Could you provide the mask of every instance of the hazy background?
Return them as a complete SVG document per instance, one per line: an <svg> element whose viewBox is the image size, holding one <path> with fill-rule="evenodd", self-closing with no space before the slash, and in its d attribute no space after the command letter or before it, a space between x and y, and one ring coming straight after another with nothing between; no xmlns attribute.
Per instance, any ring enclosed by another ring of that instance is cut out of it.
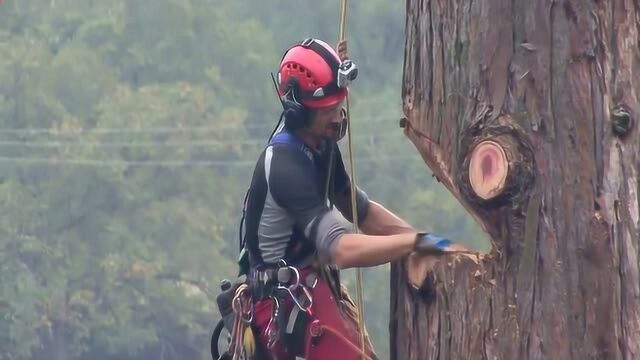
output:
<svg viewBox="0 0 640 360"><path fill-rule="evenodd" d="M335 43L338 36L339 1L98 0L4 0L0 5L0 359L94 360L119 359L209 359L209 336L218 316L214 301L219 280L235 275L240 207L256 159L279 115L279 105L268 72L275 71L284 48L311 35ZM462 242L480 247L484 238L454 199L433 177L398 126L404 43L404 5L402 1L371 0L351 2L348 23L349 54L361 69L351 95L357 183L371 195L420 229L439 232ZM383 359L388 355L388 265L365 271L366 320L375 345ZM353 270L343 274L353 290Z"/></svg>

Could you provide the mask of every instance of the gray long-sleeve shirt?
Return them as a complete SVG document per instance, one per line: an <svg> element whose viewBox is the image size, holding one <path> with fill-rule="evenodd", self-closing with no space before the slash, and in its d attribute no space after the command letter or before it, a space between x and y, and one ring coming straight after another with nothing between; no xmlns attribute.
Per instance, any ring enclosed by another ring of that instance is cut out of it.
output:
<svg viewBox="0 0 640 360"><path fill-rule="evenodd" d="M336 241L346 230L333 215L325 198L325 191L330 151L328 146L321 151L315 152L306 147L297 147L290 144L275 144L267 147L260 156L255 169L252 181L252 190L247 201L247 230L246 237L253 265L262 261L266 263L277 263L281 258L305 256L316 250L323 262L331 262ZM335 170L330 199L347 220L351 221L350 181L345 169L338 146L334 144ZM358 188L356 199L360 222L365 218L368 207L368 199L366 194Z"/></svg>

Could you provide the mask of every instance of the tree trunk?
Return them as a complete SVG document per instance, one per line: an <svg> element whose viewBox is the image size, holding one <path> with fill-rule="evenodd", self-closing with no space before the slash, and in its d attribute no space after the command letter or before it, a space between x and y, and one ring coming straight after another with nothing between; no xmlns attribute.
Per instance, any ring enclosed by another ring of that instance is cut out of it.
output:
<svg viewBox="0 0 640 360"><path fill-rule="evenodd" d="M534 0L407 0L407 12L403 93L406 133L433 172L489 234L493 250L477 259L466 256L447 257L424 273L408 272L408 260L393 264L391 278L391 359L640 359L640 279L638 268L640 229L640 141L638 96L640 89L640 1Z"/></svg>

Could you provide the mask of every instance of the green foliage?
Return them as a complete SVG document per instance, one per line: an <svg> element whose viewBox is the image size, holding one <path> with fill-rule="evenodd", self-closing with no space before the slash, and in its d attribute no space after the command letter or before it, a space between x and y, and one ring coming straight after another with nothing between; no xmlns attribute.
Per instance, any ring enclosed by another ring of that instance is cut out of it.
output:
<svg viewBox="0 0 640 360"><path fill-rule="evenodd" d="M340 2L305 1L294 4L285 0L269 1L174 0L102 1L88 0L4 1L0 9L0 165L0 359L207 359L209 335L218 316L213 297L219 280L236 274L237 234L241 202L255 161L280 113L270 77L285 47L310 35L336 42ZM357 180L370 195L410 221L416 228L439 231L465 243L482 246L478 229L451 196L434 181L419 156L398 127L405 9L401 3L375 0L352 4L348 25L350 54L362 70L351 96ZM383 359L388 351L388 266L365 270L366 319L375 344ZM353 285L353 272L345 272L346 283Z"/></svg>

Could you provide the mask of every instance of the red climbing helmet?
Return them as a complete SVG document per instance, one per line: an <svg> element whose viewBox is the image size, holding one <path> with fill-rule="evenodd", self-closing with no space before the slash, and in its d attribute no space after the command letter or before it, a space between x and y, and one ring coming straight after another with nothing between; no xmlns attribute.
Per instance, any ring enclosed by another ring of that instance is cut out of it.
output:
<svg viewBox="0 0 640 360"><path fill-rule="evenodd" d="M338 54L331 46L322 40L312 39L307 39L302 42L291 47L285 52L280 63L278 75L278 92L280 96L294 95L294 100L307 107L314 109L333 106L341 102L346 96L350 82L357 77L357 66L350 60L340 61Z"/></svg>

